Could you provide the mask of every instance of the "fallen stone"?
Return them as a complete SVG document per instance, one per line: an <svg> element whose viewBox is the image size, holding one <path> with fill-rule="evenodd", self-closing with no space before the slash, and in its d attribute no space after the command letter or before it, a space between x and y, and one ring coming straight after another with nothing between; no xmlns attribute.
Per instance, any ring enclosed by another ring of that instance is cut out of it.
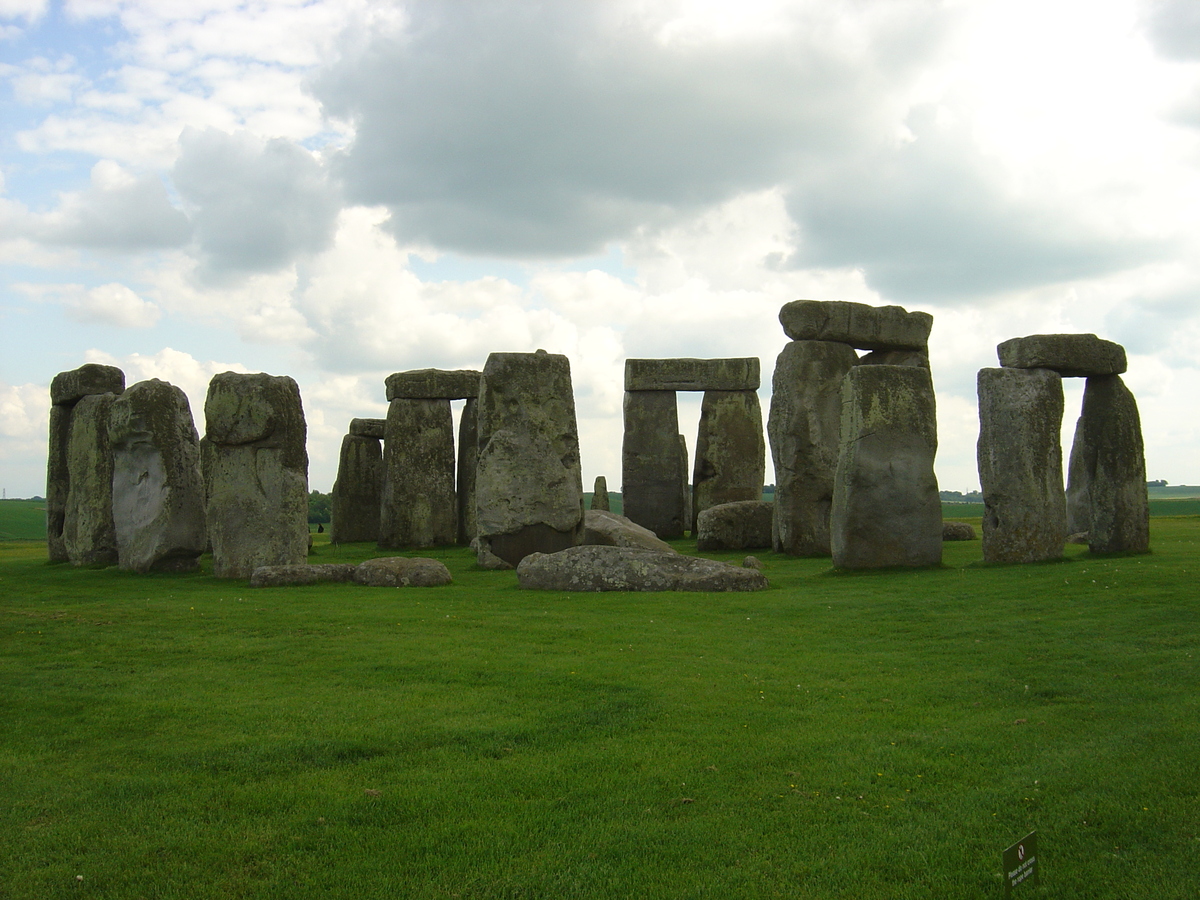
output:
<svg viewBox="0 0 1200 900"><path fill-rule="evenodd" d="M590 508L597 511L609 511L611 506L605 476L597 476L594 482L594 488L591 501Z"/></svg>
<svg viewBox="0 0 1200 900"><path fill-rule="evenodd" d="M383 479L383 457L381 441L377 438L353 433L353 422L351 432L343 437L340 450L338 471L332 491L330 537L330 543L377 542L380 536L380 513Z"/></svg>
<svg viewBox="0 0 1200 900"><path fill-rule="evenodd" d="M710 507L725 503L746 500L761 500L765 471L765 440L759 399L756 391L705 391L702 401L692 480L693 512L691 532L698 532L698 515Z"/></svg>
<svg viewBox="0 0 1200 900"><path fill-rule="evenodd" d="M1065 543L1076 545L1088 545L1088 532L1077 532L1069 535Z"/></svg>
<svg viewBox="0 0 1200 900"><path fill-rule="evenodd" d="M112 402L109 420L109 435L113 453L112 498L119 567L141 573L153 571L176 572L195 570L206 545L205 492L200 465L199 440L186 394L179 387L154 379L134 384Z"/></svg>
<svg viewBox="0 0 1200 900"><path fill-rule="evenodd" d="M763 571L765 568L764 564L756 557L748 554L744 559L742 563L742 568L752 569L760 571Z"/></svg>
<svg viewBox="0 0 1200 900"><path fill-rule="evenodd" d="M977 539L977 535L974 529L970 524L950 521L945 521L943 524L943 532L942 537L943 541L972 541Z"/></svg>
<svg viewBox="0 0 1200 900"><path fill-rule="evenodd" d="M752 500L719 504L703 511L698 515L697 550L704 551L736 550L770 548L772 543L773 502L759 500Z"/></svg>
<svg viewBox="0 0 1200 900"><path fill-rule="evenodd" d="M760 362L757 357L747 358L703 359L681 358L651 359L625 359L625 391L660 391L757 390L760 384Z"/></svg>
<svg viewBox="0 0 1200 900"><path fill-rule="evenodd" d="M88 363L76 369L58 373L52 380L50 390L52 406L72 406L85 396L109 393L120 394L124 390L125 384L124 372L116 367L92 363Z"/></svg>
<svg viewBox="0 0 1200 900"><path fill-rule="evenodd" d="M470 546L477 553L477 566L482 569L494 571L511 570L515 569L514 565L491 553L487 546L481 546L478 538L472 541Z"/></svg>
<svg viewBox="0 0 1200 900"><path fill-rule="evenodd" d="M657 537L654 532L637 524L625 517L606 510L592 509L584 513L583 545L637 547L668 552L677 552L668 544Z"/></svg>
<svg viewBox="0 0 1200 900"><path fill-rule="evenodd" d="M1016 563L1060 558L1067 532L1061 453L1061 421L1064 402L1060 374L1046 369L982 368L977 377L980 428L977 450L979 474L984 501L983 530L983 557L985 561Z"/></svg>
<svg viewBox="0 0 1200 900"><path fill-rule="evenodd" d="M942 515L937 483L933 468L937 445L935 402L930 372L922 368L894 366L856 366L844 377L840 452L831 511L831 547L834 566L850 569L939 565L942 557Z"/></svg>
<svg viewBox="0 0 1200 900"><path fill-rule="evenodd" d="M449 571L444 564L437 560L426 558L383 557L367 560L355 568L353 579L356 583L378 587L434 587L452 583L452 578Z"/></svg>
<svg viewBox="0 0 1200 900"><path fill-rule="evenodd" d="M453 545L458 540L457 499L455 488L456 467L452 413L449 399L394 399L390 402L383 453L384 461L378 544L380 549Z"/></svg>
<svg viewBox="0 0 1200 900"><path fill-rule="evenodd" d="M352 418L347 432L354 436L381 439L385 437L386 419L374 418Z"/></svg>
<svg viewBox="0 0 1200 900"><path fill-rule="evenodd" d="M623 404L622 477L623 515L664 539L680 538L689 524L685 518L685 499L684 486L687 482L686 463L679 450L677 400L674 390L625 392Z"/></svg>
<svg viewBox="0 0 1200 900"><path fill-rule="evenodd" d="M250 587L296 586L330 582L335 583L347 583L353 581L357 566L350 564L298 564L292 565L258 567L254 569L249 582Z"/></svg>
<svg viewBox="0 0 1200 900"><path fill-rule="evenodd" d="M444 370L429 368L395 373L385 378L386 398L389 402L398 399L434 399L457 400L478 397L482 372L475 370Z"/></svg>
<svg viewBox="0 0 1200 900"><path fill-rule="evenodd" d="M825 341L794 341L787 344L777 358L773 378L768 427L776 484L774 504L773 545L777 552L806 557L831 555L829 526L835 474L839 453L842 380L859 361L853 349L847 344Z"/></svg>
<svg viewBox="0 0 1200 900"><path fill-rule="evenodd" d="M770 586L762 572L731 564L660 551L621 547L581 546L550 554L535 553L525 558L517 567L518 584L525 589L592 592L605 591L701 591L710 592L762 590Z"/></svg>
<svg viewBox="0 0 1200 900"><path fill-rule="evenodd" d="M796 300L784 305L778 316L785 332L792 340L837 341L862 350L909 350L926 351L933 318L926 312L910 312L898 306L873 307L866 304L841 301Z"/></svg>
<svg viewBox="0 0 1200 900"><path fill-rule="evenodd" d="M1127 370L1126 350L1119 344L1098 338L1095 334L1048 334L1013 338L998 344L997 351L1001 366L1024 369L1048 369L1069 377L1119 375Z"/></svg>

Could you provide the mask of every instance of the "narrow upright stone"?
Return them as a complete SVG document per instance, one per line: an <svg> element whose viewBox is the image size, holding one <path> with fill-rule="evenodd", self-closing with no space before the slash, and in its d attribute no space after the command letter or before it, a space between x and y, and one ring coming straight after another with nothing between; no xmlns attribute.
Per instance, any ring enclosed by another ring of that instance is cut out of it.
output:
<svg viewBox="0 0 1200 900"><path fill-rule="evenodd" d="M824 341L794 341L787 344L778 356L774 373L768 428L776 478L776 489L773 507L773 546L776 551L797 556L829 556L831 551L829 526L835 475L840 447L840 427L843 378L858 363L854 350L847 344Z"/></svg>
<svg viewBox="0 0 1200 900"><path fill-rule="evenodd" d="M597 476L594 483L594 488L591 502L590 509L600 511L610 511L610 501L605 476Z"/></svg>
<svg viewBox="0 0 1200 900"><path fill-rule="evenodd" d="M482 562L492 555L513 566L531 552L552 553L581 543L583 527L583 498L576 417L569 360L564 356L539 351L535 353L492 353L484 367L479 400L479 456L476 487L478 522L477 548Z"/></svg>
<svg viewBox="0 0 1200 900"><path fill-rule="evenodd" d="M306 427L299 388L291 377L227 372L216 375L210 383L205 406L207 448L201 453L206 459L205 476L208 480L208 527L213 549L214 575L226 578L247 578L260 566L296 565L306 562L309 544Z"/></svg>
<svg viewBox="0 0 1200 900"><path fill-rule="evenodd" d="M624 432L622 448L622 493L623 515L635 523L654 532L661 539L681 538L685 529L685 502L682 486L686 479L685 463L679 452L677 400L674 390L626 392L624 399Z"/></svg>
<svg viewBox="0 0 1200 900"><path fill-rule="evenodd" d="M703 395L693 472L693 506L690 530L696 534L698 514L711 507L724 503L746 500L761 500L765 474L765 444L762 417L757 392L748 391L706 391Z"/></svg>
<svg viewBox="0 0 1200 900"><path fill-rule="evenodd" d="M136 383L113 401L109 421L109 432L114 458L112 481L113 508L119 567L141 573L152 571L177 572L195 570L206 542L204 485L200 467L199 441L188 400L182 389L160 380L155 379Z"/></svg>
<svg viewBox="0 0 1200 900"><path fill-rule="evenodd" d="M430 547L455 543L458 537L457 502L454 486L455 468L453 421L449 399L393 399L389 405L384 448L384 476L378 544L380 548Z"/></svg>
<svg viewBox="0 0 1200 900"><path fill-rule="evenodd" d="M383 479L383 454L381 440L377 437L355 433L354 423L365 420L354 419L351 424L351 431L343 437L340 451L338 472L332 491L330 537L331 543L378 542L380 533L380 513Z"/></svg>
<svg viewBox="0 0 1200 900"><path fill-rule="evenodd" d="M85 396L77 402L71 412L70 433L66 456L70 479L64 514L63 544L69 561L75 565L113 565L118 559L112 501L113 455L108 432L109 413L116 394L105 393Z"/></svg>
<svg viewBox="0 0 1200 900"><path fill-rule="evenodd" d="M478 397L466 398L460 417L458 449L458 463L456 489L458 516L458 544L465 546L470 545L478 533L476 501L476 472L479 454L478 439Z"/></svg>
<svg viewBox="0 0 1200 900"><path fill-rule="evenodd" d="M844 378L841 424L841 444L831 511L831 547L834 566L851 569L902 566L933 566L941 563L942 545L941 506L933 467L937 444L935 402L930 373L921 367L881 366L855 366Z"/></svg>
<svg viewBox="0 0 1200 900"><path fill-rule="evenodd" d="M980 427L977 455L984 505L983 528L983 558L990 562L1029 562L1060 558L1067 536L1066 504L1063 488L1060 434L1064 402L1060 375L1047 369L983 368L977 378Z"/></svg>
<svg viewBox="0 0 1200 900"><path fill-rule="evenodd" d="M1149 517L1143 440L1136 400L1118 375L1088 377L1084 393L1082 412L1076 430L1070 468L1071 492L1086 497L1088 545L1092 553L1145 552L1149 550Z"/></svg>

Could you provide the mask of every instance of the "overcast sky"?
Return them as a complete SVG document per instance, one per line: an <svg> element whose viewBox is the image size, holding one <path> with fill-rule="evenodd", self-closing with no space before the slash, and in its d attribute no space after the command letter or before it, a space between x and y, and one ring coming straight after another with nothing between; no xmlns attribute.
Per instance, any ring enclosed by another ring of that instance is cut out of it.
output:
<svg viewBox="0 0 1200 900"><path fill-rule="evenodd" d="M1200 3L1195 0L497 0L395 3L357 0L0 0L0 485L10 498L44 493L48 386L55 373L92 361L120 365L129 383L158 376L186 389L201 433L207 379L224 370L291 374L300 383L309 426L310 486L327 492L350 417L385 415L384 376L407 368L481 368L489 352L545 349L571 358L586 488L598 474L619 486L623 360L628 357L760 357L765 417L774 360L785 341L778 308L794 298L849 300L929 311L935 318L930 347L939 414L938 476L943 490L977 489L975 375L1007 337L1050 332L1093 332L1128 348L1130 385L1141 407L1149 477L1200 485ZM699 397L680 395L682 426L693 449ZM1067 442L1078 414L1082 382L1067 381Z"/></svg>

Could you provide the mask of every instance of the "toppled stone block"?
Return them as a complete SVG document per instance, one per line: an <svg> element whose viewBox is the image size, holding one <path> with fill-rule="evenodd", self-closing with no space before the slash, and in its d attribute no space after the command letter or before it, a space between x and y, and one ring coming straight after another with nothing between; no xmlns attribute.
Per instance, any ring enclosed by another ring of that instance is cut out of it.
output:
<svg viewBox="0 0 1200 900"><path fill-rule="evenodd" d="M437 560L426 558L383 557L368 560L360 564L355 570L353 579L356 583L376 587L434 587L452 583L451 574L444 564Z"/></svg>
<svg viewBox="0 0 1200 900"><path fill-rule="evenodd" d="M703 393L693 473L693 519L690 529L696 533L698 514L711 507L724 503L746 500L761 500L765 471L765 440L759 399L755 391L709 391Z"/></svg>
<svg viewBox="0 0 1200 900"><path fill-rule="evenodd" d="M1029 562L1060 558L1067 533L1065 498L1063 489L1060 435L1064 401L1060 374L1044 369L983 368L978 372L978 395L980 427L977 454L984 504L983 527L983 558L989 562Z"/></svg>
<svg viewBox="0 0 1200 900"><path fill-rule="evenodd" d="M768 501L754 500L720 504L703 511L698 515L697 550L704 551L758 549L771 547L773 510L774 503Z"/></svg>
<svg viewBox="0 0 1200 900"><path fill-rule="evenodd" d="M778 316L785 332L792 340L836 341L863 350L909 350L926 351L933 317L925 312L910 312L899 306L874 307L866 304L843 301L796 300L784 305Z"/></svg>
<svg viewBox="0 0 1200 900"><path fill-rule="evenodd" d="M59 373L52 380L50 390L52 406L72 406L85 396L109 393L120 394L124 390L125 384L124 372L116 367L92 363L88 363L76 369Z"/></svg>
<svg viewBox="0 0 1200 900"><path fill-rule="evenodd" d="M773 534L774 550L796 556L827 556L831 554L829 525L835 474L839 454L842 380L859 361L852 347L842 343L823 341L794 341L787 344L778 356L774 373L768 427L776 479Z"/></svg>
<svg viewBox="0 0 1200 900"><path fill-rule="evenodd" d="M637 547L668 552L676 552L671 546L657 537L654 532L635 523L626 517L604 510L591 509L584 513L584 522L583 545Z"/></svg>
<svg viewBox="0 0 1200 900"><path fill-rule="evenodd" d="M948 521L943 522L943 533L942 537L943 541L972 541L977 539L977 535L973 527L967 523Z"/></svg>
<svg viewBox="0 0 1200 900"><path fill-rule="evenodd" d="M623 403L622 480L623 512L629 519L664 539L681 537L689 523L685 519L685 486L687 482L686 461L681 457L676 394L673 390L626 392Z"/></svg>
<svg viewBox="0 0 1200 900"><path fill-rule="evenodd" d="M205 492L200 465L199 441L187 396L180 388L158 379L136 383L112 402L109 421L109 434L114 458L112 480L113 514L120 567L142 573L153 571L178 572L195 570L206 545Z"/></svg>
<svg viewBox="0 0 1200 900"><path fill-rule="evenodd" d="M345 583L352 582L357 568L354 564L298 564L292 565L256 567L253 571L249 583L250 587L300 586L321 583Z"/></svg>
<svg viewBox="0 0 1200 900"><path fill-rule="evenodd" d="M374 438L381 440L385 437L386 419L372 418L352 418L348 430L348 434L358 437Z"/></svg>
<svg viewBox="0 0 1200 900"><path fill-rule="evenodd" d="M478 397L482 372L475 370L444 370L429 368L395 373L385 378L386 398L389 402L398 399L435 399L456 400Z"/></svg>
<svg viewBox="0 0 1200 900"><path fill-rule="evenodd" d="M685 556L677 553L633 548L600 546L579 546L551 554L535 553L525 558L517 567L518 584L526 589L589 592L614 591L696 591L713 592L762 590L770 586L766 578L760 571L717 561Z"/></svg>
<svg viewBox="0 0 1200 900"><path fill-rule="evenodd" d="M1119 344L1098 338L1095 334L1048 334L1013 338L998 344L997 351L1001 366L1022 369L1048 369L1068 377L1119 375L1127 370L1126 350Z"/></svg>
<svg viewBox="0 0 1200 900"><path fill-rule="evenodd" d="M701 359L685 358L645 359L625 359L625 391L660 391L757 390L760 384L760 360L755 358Z"/></svg>
<svg viewBox="0 0 1200 900"><path fill-rule="evenodd" d="M940 565L942 553L942 515L934 464L937 445L935 402L930 372L922 368L895 366L855 366L844 378L840 449L831 514L831 547L834 566L850 569Z"/></svg>

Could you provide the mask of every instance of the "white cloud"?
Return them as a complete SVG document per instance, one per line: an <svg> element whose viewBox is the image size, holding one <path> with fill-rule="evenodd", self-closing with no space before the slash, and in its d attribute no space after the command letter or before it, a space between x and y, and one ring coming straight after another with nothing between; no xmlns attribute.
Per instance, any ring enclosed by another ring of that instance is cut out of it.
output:
<svg viewBox="0 0 1200 900"><path fill-rule="evenodd" d="M100 323L133 328L150 328L159 320L160 310L154 304L144 300L125 285L113 283L92 288L85 293L63 299L69 315L85 323Z"/></svg>

